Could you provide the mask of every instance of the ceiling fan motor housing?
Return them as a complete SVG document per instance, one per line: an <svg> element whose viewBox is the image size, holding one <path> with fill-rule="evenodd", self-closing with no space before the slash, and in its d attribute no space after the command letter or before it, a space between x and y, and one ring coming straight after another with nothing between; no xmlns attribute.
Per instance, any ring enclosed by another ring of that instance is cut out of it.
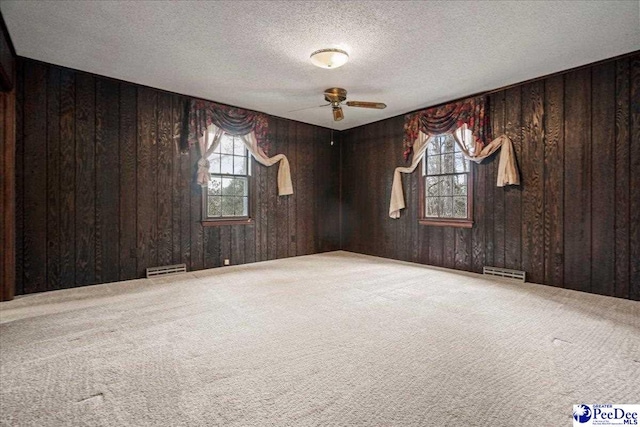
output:
<svg viewBox="0 0 640 427"><path fill-rule="evenodd" d="M335 106L340 103L346 100L347 96L347 91L342 88L329 88L324 91L324 96L326 101L331 103Z"/></svg>

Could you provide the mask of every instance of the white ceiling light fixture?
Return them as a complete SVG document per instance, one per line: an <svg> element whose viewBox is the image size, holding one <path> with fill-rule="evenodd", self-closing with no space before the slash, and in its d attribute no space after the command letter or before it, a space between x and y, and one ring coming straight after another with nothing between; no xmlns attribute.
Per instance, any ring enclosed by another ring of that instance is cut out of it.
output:
<svg viewBox="0 0 640 427"><path fill-rule="evenodd" d="M328 69L332 69L337 68L343 65L348 61L349 57L346 51L340 49L332 48L326 49L321 49L314 52L310 55L311 62L315 65L322 68Z"/></svg>

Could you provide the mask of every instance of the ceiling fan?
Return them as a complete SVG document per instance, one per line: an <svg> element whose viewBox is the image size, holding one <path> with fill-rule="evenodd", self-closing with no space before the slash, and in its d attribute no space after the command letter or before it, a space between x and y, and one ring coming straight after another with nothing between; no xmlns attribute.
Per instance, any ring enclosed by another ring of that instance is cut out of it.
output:
<svg viewBox="0 0 640 427"><path fill-rule="evenodd" d="M326 101L328 101L332 108L334 121L340 121L344 118L344 114L342 110L341 103L347 99L347 91L342 88L329 88L324 91L324 97ZM351 101L346 101L346 105L350 107L368 108L377 109L382 109L386 108L386 104L377 102Z"/></svg>
<svg viewBox="0 0 640 427"><path fill-rule="evenodd" d="M344 119L344 114L342 108L342 103L347 99L347 91L342 88L329 88L324 91L324 97L328 104L321 105L320 107L328 106L330 105L332 109L334 121L340 121ZM378 109L382 109L386 108L386 104L377 102L351 101L346 101L344 105L351 107ZM312 109L317 107L308 107ZM292 110L296 112L301 110Z"/></svg>

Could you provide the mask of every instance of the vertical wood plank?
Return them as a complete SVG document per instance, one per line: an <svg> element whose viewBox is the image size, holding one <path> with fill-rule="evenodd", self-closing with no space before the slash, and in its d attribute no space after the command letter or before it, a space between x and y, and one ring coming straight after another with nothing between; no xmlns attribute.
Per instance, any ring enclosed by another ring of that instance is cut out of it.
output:
<svg viewBox="0 0 640 427"><path fill-rule="evenodd" d="M182 113L184 109L184 101L178 96L171 96L172 112L171 170L172 176L171 181L172 194L171 198L172 212L172 264L182 263L181 250L181 240L182 236L181 219L181 195L180 191L182 187L180 142L182 135Z"/></svg>
<svg viewBox="0 0 640 427"><path fill-rule="evenodd" d="M12 299L6 290L8 287L15 286L11 283L6 281L7 278L6 273L12 269L15 262L11 263L7 263L6 254L9 250L7 238L8 230L14 227L10 222L12 213L9 206L5 206L9 198L6 193L10 184L10 178L9 161L7 154L9 148L9 144L16 144L11 139L10 130L8 126L11 119L11 113L8 103L8 97L12 95L6 92L0 91L0 302Z"/></svg>
<svg viewBox="0 0 640 427"><path fill-rule="evenodd" d="M615 155L615 296L623 298L629 298L629 254L630 226L629 222L630 192L629 186L630 182L630 131L629 127L630 87L629 59L627 58L616 61L616 82Z"/></svg>
<svg viewBox="0 0 640 427"><path fill-rule="evenodd" d="M16 259L15 254L16 234L15 207L16 195L15 191L16 187L15 179L16 175L16 138L16 96L15 89L0 94L0 117L2 121L0 127L0 240L0 301L8 301L14 298L16 289L15 284ZM15 59L11 58L11 64L15 65Z"/></svg>
<svg viewBox="0 0 640 427"><path fill-rule="evenodd" d="M329 132L329 138L334 141L332 146L330 142L327 148L328 164L327 170L328 176L327 180L330 190L329 201L330 199L330 208L326 214L331 223L331 230L329 240L329 245L325 250L330 251L341 249L340 244L340 172L340 140L338 135L334 132L332 137Z"/></svg>
<svg viewBox="0 0 640 427"><path fill-rule="evenodd" d="M615 289L615 229L615 194L613 190L611 177L615 170L615 65L612 61L594 67L592 71L592 103L591 128L592 136L591 171L591 198L592 202L591 223L592 242L591 253L591 275L592 291L599 294L613 296Z"/></svg>
<svg viewBox="0 0 640 427"><path fill-rule="evenodd" d="M174 147L173 140L172 115L172 95L159 91L157 103L157 177L156 181L157 191L157 265L168 265L172 263L173 255L173 241L172 237L173 231L173 211L172 200L173 194L172 181L172 163Z"/></svg>
<svg viewBox="0 0 640 427"><path fill-rule="evenodd" d="M394 258L403 260L407 260L409 231L409 221L417 221L417 218L412 218L410 209L411 205L417 202L415 199L415 193L412 193L410 183L412 177L408 174L402 174L402 182L403 192L405 196L405 203L407 207L401 213L399 218L395 220L397 227ZM412 158L405 162L401 154L401 150L397 150L395 155L399 157L397 165L407 166L412 160ZM364 175L368 169L363 161L363 167L362 174ZM369 152L366 149L366 143L363 143L363 152ZM362 241L361 245L366 245L366 242ZM358 235L364 237L363 232ZM359 179L364 179L364 176ZM417 173L415 170L413 173Z"/></svg>
<svg viewBox="0 0 640 427"><path fill-rule="evenodd" d="M564 197L563 169L564 165L564 87L563 76L559 75L547 79L545 83L545 124L544 171L544 277L543 283L559 287L563 287L563 262L564 244L563 235L564 213L563 209Z"/></svg>
<svg viewBox="0 0 640 427"><path fill-rule="evenodd" d="M471 232L471 270L477 272L482 272L484 264L486 266L486 211L488 207L487 202L487 195L485 183L487 178L487 170L489 166L486 164L478 165L473 162L469 162L474 171L475 178L473 183L474 191L473 195L474 201L473 219L474 223Z"/></svg>
<svg viewBox="0 0 640 427"><path fill-rule="evenodd" d="M10 131L7 127L11 112L8 107L9 107L7 98L11 95L5 92L0 91L0 193L0 302L11 299L5 297L7 287L15 285L5 282L7 278L5 272L14 266L6 263L6 253L9 249L7 239L9 229L14 227L10 224L9 225L11 212L9 206L5 206L8 200L6 193L8 189L10 176L9 165L10 160L7 157L7 151L12 141L8 141Z"/></svg>
<svg viewBox="0 0 640 427"><path fill-rule="evenodd" d="M234 225L230 226L231 230L231 265L240 265L245 263L244 237L245 225Z"/></svg>
<svg viewBox="0 0 640 427"><path fill-rule="evenodd" d="M180 163L180 212L181 224L180 222L181 236L180 244L181 250L181 262L186 264L191 269L191 197L192 187L196 177L195 164L192 162L194 147L190 147L189 151L180 155L179 161ZM197 211L200 212L200 206Z"/></svg>
<svg viewBox="0 0 640 427"><path fill-rule="evenodd" d="M220 227L204 227L204 268L213 268L221 266L220 239Z"/></svg>
<svg viewBox="0 0 640 427"><path fill-rule="evenodd" d="M73 287L76 281L75 276L76 263L75 248L76 237L75 224L75 173L76 169L75 162L75 112L76 108L75 95L75 73L64 68L61 72L60 113L60 182L59 186L61 197L60 222L60 287Z"/></svg>
<svg viewBox="0 0 640 427"><path fill-rule="evenodd" d="M522 267L531 282L540 283L544 280L544 211L543 207L544 179L544 106L543 102L544 92L544 82L538 81L522 86L522 112L523 132L521 165L522 187Z"/></svg>
<svg viewBox="0 0 640 427"><path fill-rule="evenodd" d="M520 270L522 267L522 232L521 195L522 189L518 186L504 186L505 198L505 267ZM521 85L513 88L506 90L505 97L506 110L505 111L505 133L513 142L516 160L521 167L520 161L522 153L521 122Z"/></svg>
<svg viewBox="0 0 640 427"><path fill-rule="evenodd" d="M505 193L507 189L496 187L497 172L499 161L494 160L492 164L493 168L492 181L487 183L494 188L493 221L493 236L494 240L493 253L493 261L492 266L505 268L505 253L506 249L505 242ZM506 102L505 91L501 91L492 97L493 113L492 124L493 136L499 136L505 134L506 106Z"/></svg>
<svg viewBox="0 0 640 427"><path fill-rule="evenodd" d="M119 222L120 226L119 249L120 264L119 269L120 280L126 280L138 277L136 264L137 250L137 222L136 203L138 190L137 179L137 116L137 89L132 85L121 83L120 88L119 151L119 165L120 169L119 180Z"/></svg>
<svg viewBox="0 0 640 427"><path fill-rule="evenodd" d="M275 211L277 247L276 258L284 258L289 256L289 226L288 222L289 202L290 196L277 196ZM289 148L289 121L277 119L279 120L272 120L275 129L271 131L275 136L275 147L278 153L282 153L288 156ZM273 156L276 152L268 154ZM274 165L273 168L278 167Z"/></svg>
<svg viewBox="0 0 640 427"><path fill-rule="evenodd" d="M137 275L143 278L146 268L157 266L157 236L158 232L157 225L157 155L158 151L157 142L157 103L158 91L140 86L138 90L138 132L137 155L137 185L138 189L136 210L137 220Z"/></svg>
<svg viewBox="0 0 640 427"><path fill-rule="evenodd" d="M257 162L251 155L249 159L250 165L251 176L249 180L249 203L250 215L253 220L253 223L245 227L245 242L244 246L245 254L245 262L249 263L257 261L257 254L256 250L257 240L257 228L258 212L257 208L258 202L258 178L256 175L256 168ZM288 230L284 230L285 236L288 232Z"/></svg>
<svg viewBox="0 0 640 427"><path fill-rule="evenodd" d="M61 263L60 248L61 243L60 234L60 225L61 221L60 212L61 208L60 175L60 69L56 67L47 67L47 151L46 155L47 167L47 179L46 183L47 193L47 228L46 232L47 240L47 289L58 289L62 286L60 274Z"/></svg>
<svg viewBox="0 0 640 427"><path fill-rule="evenodd" d="M47 209L47 165L45 153L47 152L46 139L47 130L46 123L42 118L46 117L47 97L47 68L41 63L30 62L25 65L24 122L24 132L23 141L24 147L23 162L24 174L24 224L23 239L24 293L46 291L47 249L46 245Z"/></svg>
<svg viewBox="0 0 640 427"><path fill-rule="evenodd" d="M190 183L190 196L191 212L190 224L191 242L190 246L191 258L191 270L199 270L203 268L204 257L203 236L203 228L201 224L202 216L202 200L203 194L201 186L195 181L195 172L197 169L197 162L199 158L199 152L197 148L193 147L190 152L190 170L192 171Z"/></svg>
<svg viewBox="0 0 640 427"><path fill-rule="evenodd" d="M373 195L378 197L378 200L374 200L371 207L374 211L370 213L376 224L370 232L369 238L377 256L384 256L386 246L384 241L385 231L387 220L385 213L388 209L385 196L387 183L384 179L386 174L385 167L385 157L381 154L387 150L388 142L385 134L386 128L383 122L376 122L369 126L372 132L369 136L369 142L371 151L375 153L371 156L369 168L378 172L375 174L371 174L371 181L370 185Z"/></svg>
<svg viewBox="0 0 640 427"><path fill-rule="evenodd" d="M484 265L490 266L494 266L494 253L495 249L494 230L494 203L495 193L500 189L496 187L496 169L495 164L498 158L499 154L495 154L490 158L485 160L482 166L485 170L483 180L479 180L478 185L483 186L485 193L485 200L478 203L484 203L484 237L485 241L484 246ZM491 121L495 114L496 107L494 94L488 97L489 105L489 120ZM492 133L491 140L499 134ZM477 204L474 200L474 206ZM492 131L495 131L492 127Z"/></svg>
<svg viewBox="0 0 640 427"><path fill-rule="evenodd" d="M429 260L430 264L437 266L453 267L453 255L455 247L455 242L453 238L453 234L449 235L449 231L453 230L448 227L437 227L429 226L429 232L430 245L429 250ZM450 248L447 259L451 262L445 262L444 248ZM447 232L447 236L445 238L445 232Z"/></svg>
<svg viewBox="0 0 640 427"><path fill-rule="evenodd" d="M296 214L297 226L297 255L308 255L308 242L310 230L309 218L310 194L309 176L310 170L309 163L311 160L309 156L309 148L313 143L313 129L310 125L299 124L298 142L296 147L297 151L298 172L297 179L297 201L296 206L297 210Z"/></svg>
<svg viewBox="0 0 640 427"><path fill-rule="evenodd" d="M455 228L455 261L454 268L467 271L471 269L471 230L467 228Z"/></svg>
<svg viewBox="0 0 640 427"><path fill-rule="evenodd" d="M320 128L313 126L313 133L312 142L308 150L308 160L310 169L309 184L309 205L307 211L309 216L308 218L309 224L308 231L309 235L306 240L307 246L307 253L311 254L316 253L317 249L316 248L319 237L318 230L318 211L316 208L316 203L318 196L316 183L318 179L318 156L318 148L321 143L322 131Z"/></svg>
<svg viewBox="0 0 640 427"><path fill-rule="evenodd" d="M268 259L268 224L269 220L268 213L268 194L269 189L268 182L268 168L255 162L253 163L256 176L257 188L257 201L256 205L257 210L256 217L256 261L264 261Z"/></svg>
<svg viewBox="0 0 640 427"><path fill-rule="evenodd" d="M15 124L16 128L15 173L15 273L15 295L19 295L24 294L23 277L24 279L24 170L24 125L24 77L25 59L18 58L16 62L16 120Z"/></svg>
<svg viewBox="0 0 640 427"><path fill-rule="evenodd" d="M225 259L229 259L231 261L232 257L232 253L231 242L232 239L231 234L231 226L226 225L220 227L220 262L219 260L220 265L223 265Z"/></svg>
<svg viewBox="0 0 640 427"><path fill-rule="evenodd" d="M589 292L591 288L590 274L591 270L591 193L590 188L591 166L591 131L589 123L591 115L591 69L584 69L565 74L565 143L564 212L572 214L564 223L565 254L564 277L564 282L567 288Z"/></svg>
<svg viewBox="0 0 640 427"><path fill-rule="evenodd" d="M255 250L256 246L255 231L255 222L254 224L246 225L244 227L244 244L243 248L244 252L244 263L251 263L256 262L256 255ZM289 231L285 230L284 232L286 233ZM285 258L288 255L284 255Z"/></svg>
<svg viewBox="0 0 640 427"><path fill-rule="evenodd" d="M14 285L6 280L7 278L6 273L12 269L14 262L7 264L6 253L10 250L7 240L8 230L14 227L9 216L13 214L12 213L9 206L5 206L8 200L6 193L10 184L9 182L10 178L9 174L12 173L9 169L7 152L10 144L16 143L11 140L10 131L8 127L12 112L10 111L8 103L8 98L12 94L0 91L0 193L0 301L12 299L6 289Z"/></svg>
<svg viewBox="0 0 640 427"><path fill-rule="evenodd" d="M288 131L291 136L288 142L288 159L290 163L292 182L294 194L288 197L288 231L287 235L289 240L288 247L288 256L292 257L297 255L297 201L299 196L298 177L299 173L297 157L297 147L299 144L300 133L299 129L300 125L296 122L291 122ZM258 226L256 223L256 244L260 236L258 230ZM256 249L256 260L260 260L258 252Z"/></svg>
<svg viewBox="0 0 640 427"><path fill-rule="evenodd" d="M419 249L418 232L419 222L418 224L419 212L419 197L421 196L419 193L419 181L422 175L420 166L419 164L411 175L410 183L411 205L407 210L408 222L408 249L407 260L413 262L417 262ZM378 203L377 199L374 198L373 203L374 205Z"/></svg>
<svg viewBox="0 0 640 427"><path fill-rule="evenodd" d="M314 156L316 165L316 170L314 206L314 211L316 215L315 240L315 245L314 252L325 252L331 247L332 233L335 222L330 220L333 216L334 203L332 167L331 160L333 148L331 145L331 131L327 129L318 129L318 140Z"/></svg>
<svg viewBox="0 0 640 427"><path fill-rule="evenodd" d="M95 188L96 184L95 165L95 77L79 72L76 76L76 107L75 127L76 157L75 161L76 175L76 287L95 283Z"/></svg>
<svg viewBox="0 0 640 427"><path fill-rule="evenodd" d="M378 122L378 133L376 137L379 141L379 145L375 150L377 160L372 163L378 172L376 175L377 182L376 193L381 198L374 203L377 212L376 216L380 217L381 221L376 239L376 244L378 252L380 256L388 256L389 252L389 244L395 237L394 220L389 217L389 206L393 174L396 166L400 166L394 164L395 157L391 153L401 151L402 147L398 143L398 139L394 137L394 132L400 124L397 120L389 120ZM418 171L419 179L422 179L422 175Z"/></svg>
<svg viewBox="0 0 640 427"><path fill-rule="evenodd" d="M439 265L444 267L453 269L456 268L456 229L449 227L433 227L432 229L439 228L437 229L442 229L440 239L436 239L436 244L440 246L436 250L443 254Z"/></svg>
<svg viewBox="0 0 640 427"><path fill-rule="evenodd" d="M344 190L343 197L343 236L345 248L348 250L357 252L359 251L357 239L359 231L357 228L359 222L356 217L356 211L360 205L359 202L359 194L355 186L351 186ZM344 182L351 182L349 183L359 182L360 177L359 172L361 162L356 161L358 151L360 147L359 134L359 129L357 128L350 131L349 142L349 147L344 151L348 151L345 161L345 175ZM395 253L395 227L394 230L393 238L389 243L391 247L390 253Z"/></svg>
<svg viewBox="0 0 640 427"><path fill-rule="evenodd" d="M325 134L323 129L317 128L312 157L314 166L314 181L312 191L313 195L312 199L313 205L312 210L314 214L313 228L312 231L315 237L312 241L312 253L316 253L321 252L321 248L323 244L324 229L326 225L317 220L322 217L327 204L325 199L319 188L319 182L326 178L324 176L322 153L326 146Z"/></svg>
<svg viewBox="0 0 640 427"><path fill-rule="evenodd" d="M119 84L111 80L99 79L96 82L96 164L96 212L95 216L96 226L96 275L95 282L100 283L118 281L120 274L120 266L119 243L120 235L119 204L120 200L119 187L120 183L119 148L120 108Z"/></svg>
<svg viewBox="0 0 640 427"><path fill-rule="evenodd" d="M353 149L352 136L353 130L347 130L340 133L341 167L341 178L340 200L341 204L340 215L340 231L341 249L346 250L351 250L351 245L350 238L351 232L349 224L349 213L352 202L352 198L351 194L353 189L353 170L352 161L353 157L351 150Z"/></svg>
<svg viewBox="0 0 640 427"><path fill-rule="evenodd" d="M630 192L630 282L629 297L633 300L640 300L640 172L640 129L640 55L635 55L630 60L630 137L630 170L632 171L629 184Z"/></svg>

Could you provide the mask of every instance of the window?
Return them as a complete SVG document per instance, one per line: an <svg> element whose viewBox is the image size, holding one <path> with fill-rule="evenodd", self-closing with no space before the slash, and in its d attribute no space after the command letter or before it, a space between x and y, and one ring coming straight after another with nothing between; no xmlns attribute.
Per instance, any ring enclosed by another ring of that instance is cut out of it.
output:
<svg viewBox="0 0 640 427"><path fill-rule="evenodd" d="M228 220L244 220L248 222L250 216L249 195L249 183L250 169L249 154L247 149L239 137L223 134L220 143L209 159L210 165L210 174L208 187L204 196L204 205L205 221Z"/></svg>
<svg viewBox="0 0 640 427"><path fill-rule="evenodd" d="M442 225L466 227L472 227L472 190L473 186L470 162L465 157L452 134L441 134L430 139L423 162L423 172L420 223L430 225Z"/></svg>

